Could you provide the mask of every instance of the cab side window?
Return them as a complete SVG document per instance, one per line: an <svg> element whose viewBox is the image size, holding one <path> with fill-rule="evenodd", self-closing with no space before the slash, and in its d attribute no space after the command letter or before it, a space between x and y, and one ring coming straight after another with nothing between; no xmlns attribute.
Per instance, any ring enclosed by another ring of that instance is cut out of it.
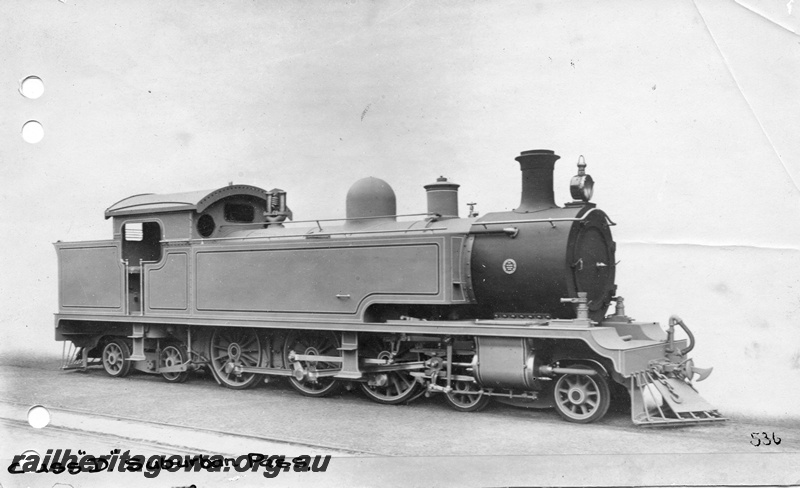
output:
<svg viewBox="0 0 800 488"><path fill-rule="evenodd" d="M129 266L140 266L142 261L158 261L161 259L162 247L160 242L162 237L161 232L161 227L158 222L127 222L123 224L122 232L123 236L122 243L122 259L128 260Z"/></svg>

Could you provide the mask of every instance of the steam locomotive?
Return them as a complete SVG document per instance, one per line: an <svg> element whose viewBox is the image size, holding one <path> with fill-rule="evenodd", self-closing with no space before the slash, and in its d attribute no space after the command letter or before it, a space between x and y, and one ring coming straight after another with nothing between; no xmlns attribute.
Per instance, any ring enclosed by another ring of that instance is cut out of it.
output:
<svg viewBox="0 0 800 488"><path fill-rule="evenodd" d="M615 285L615 243L610 232L613 221L590 201L594 184L582 156L569 188L573 201L558 207L553 198L553 167L559 156L549 150L532 150L518 155L522 177L521 203L515 210L459 218L458 185L442 177L426 186L427 212L397 216L395 194L385 180L362 178L348 190L345 219L294 220L284 190L231 184L215 190L161 195L135 195L109 206L104 216L113 220L112 240L55 244L59 269L59 310L55 317L55 340L64 341L64 369L101 365L110 376L123 377L134 369L178 383L185 381L192 370L204 367L222 386L241 390L283 375L300 394L315 397L327 396L341 387L358 388L370 399L383 404L405 403L424 395L441 394L455 410L480 411L492 398L534 408L554 408L566 421L586 423L602 419L612 402L629 404L633 423L646 425L725 420L719 412L697 395L691 380L703 380L712 370L696 368L687 356L695 341L689 329L677 315L670 318L666 332L657 322L637 322L626 316L624 302ZM689 339L675 340L675 328L683 328Z"/></svg>

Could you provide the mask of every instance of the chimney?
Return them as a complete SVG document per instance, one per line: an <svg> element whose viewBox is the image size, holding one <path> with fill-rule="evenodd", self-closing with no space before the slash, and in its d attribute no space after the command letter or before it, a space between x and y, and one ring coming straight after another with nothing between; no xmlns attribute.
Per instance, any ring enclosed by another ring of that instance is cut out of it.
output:
<svg viewBox="0 0 800 488"><path fill-rule="evenodd" d="M521 153L516 159L520 164L522 175L522 193L520 206L514 212L530 212L557 207L554 201L553 178L554 163L561 157L550 150L529 150Z"/></svg>

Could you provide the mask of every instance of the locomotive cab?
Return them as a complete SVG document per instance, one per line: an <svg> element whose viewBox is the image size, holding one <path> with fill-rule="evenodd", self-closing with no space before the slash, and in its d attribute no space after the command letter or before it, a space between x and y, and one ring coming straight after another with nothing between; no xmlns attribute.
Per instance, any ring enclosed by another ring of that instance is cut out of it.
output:
<svg viewBox="0 0 800 488"><path fill-rule="evenodd" d="M226 226L234 227L239 224L264 225L267 192L259 188L243 185L230 185L216 190L162 195L148 194L129 197L114 204L105 210L105 217L113 219L113 240L56 244L59 260L59 306L61 312L86 313L109 312L129 315L181 311L185 313L189 311L187 274L189 269L188 248L191 240L200 237L212 226L211 236L226 232ZM209 219L213 219L214 225L208 226Z"/></svg>

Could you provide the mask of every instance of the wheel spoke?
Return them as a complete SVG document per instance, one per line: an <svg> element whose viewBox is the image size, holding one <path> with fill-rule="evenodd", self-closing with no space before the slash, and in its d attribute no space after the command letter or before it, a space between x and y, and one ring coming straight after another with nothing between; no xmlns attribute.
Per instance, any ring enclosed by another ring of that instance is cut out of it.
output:
<svg viewBox="0 0 800 488"><path fill-rule="evenodd" d="M251 364L257 364L257 358L248 353L242 352L241 355L242 358L245 358L249 360Z"/></svg>
<svg viewBox="0 0 800 488"><path fill-rule="evenodd" d="M401 394L402 391L398 380L396 376L397 375L390 375L391 381L391 383L394 388L397 395Z"/></svg>
<svg viewBox="0 0 800 488"><path fill-rule="evenodd" d="M397 373L395 376L401 380L405 385L407 387L413 386L413 381L409 380L407 376Z"/></svg>

